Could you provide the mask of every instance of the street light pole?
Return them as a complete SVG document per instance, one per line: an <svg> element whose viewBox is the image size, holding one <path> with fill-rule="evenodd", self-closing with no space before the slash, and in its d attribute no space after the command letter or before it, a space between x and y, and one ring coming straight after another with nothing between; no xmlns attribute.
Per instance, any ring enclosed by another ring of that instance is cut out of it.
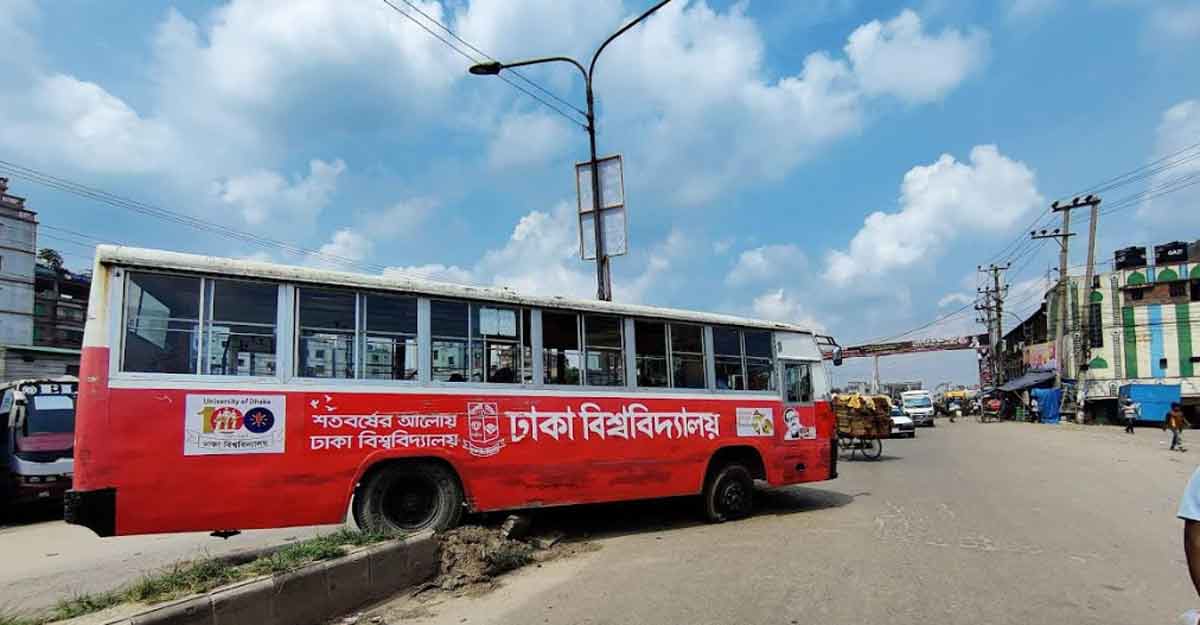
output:
<svg viewBox="0 0 1200 625"><path fill-rule="evenodd" d="M601 195L596 143L596 129L592 80L596 63L601 53L612 41L667 4L671 0L662 0L655 5L608 37L595 52L587 69L572 58L559 56L533 59L508 63L502 63L495 61L477 64L469 68L469 72L476 75L498 75L502 70L523 66L552 62L564 62L569 63L578 69L582 75L585 83L587 124L585 128L589 136L590 158L590 169L595 249L597 268L597 299L604 301L612 301L612 287L609 258L604 242L604 233L601 221Z"/></svg>

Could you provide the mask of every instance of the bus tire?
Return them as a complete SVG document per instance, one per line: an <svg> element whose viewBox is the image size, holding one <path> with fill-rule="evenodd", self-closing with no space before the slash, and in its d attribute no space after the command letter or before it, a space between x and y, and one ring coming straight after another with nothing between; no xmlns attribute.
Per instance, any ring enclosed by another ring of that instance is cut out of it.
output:
<svg viewBox="0 0 1200 625"><path fill-rule="evenodd" d="M386 533L411 533L425 530L442 531L458 526L463 510L463 492L456 475L445 465L434 462L411 462L385 465L368 476L354 497L353 517L362 531Z"/></svg>
<svg viewBox="0 0 1200 625"><path fill-rule="evenodd" d="M744 518L753 513L754 497L754 488L751 473L744 465L736 463L728 463L711 472L707 479L702 493L705 516L709 522L717 523Z"/></svg>

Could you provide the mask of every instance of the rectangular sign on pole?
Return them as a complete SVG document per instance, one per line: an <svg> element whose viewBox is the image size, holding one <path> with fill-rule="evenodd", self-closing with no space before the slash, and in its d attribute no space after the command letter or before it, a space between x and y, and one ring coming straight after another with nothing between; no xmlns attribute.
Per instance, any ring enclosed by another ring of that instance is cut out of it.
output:
<svg viewBox="0 0 1200 625"><path fill-rule="evenodd" d="M597 164L599 178L601 208L599 212L604 236L605 252L607 256L626 255L628 233L623 184L623 162L620 154L598 159ZM590 162L576 163L577 200L580 228L580 250L584 260L596 259L594 221L595 217Z"/></svg>

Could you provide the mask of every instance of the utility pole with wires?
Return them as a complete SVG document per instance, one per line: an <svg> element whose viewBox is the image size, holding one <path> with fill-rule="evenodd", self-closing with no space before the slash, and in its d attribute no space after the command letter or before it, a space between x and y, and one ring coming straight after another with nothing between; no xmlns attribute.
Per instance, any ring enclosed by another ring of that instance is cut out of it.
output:
<svg viewBox="0 0 1200 625"><path fill-rule="evenodd" d="M1069 289L1069 240L1075 234L1070 231L1071 213L1075 208L1090 207L1088 254L1085 270L1084 293L1090 295L1094 271L1095 243L1101 198L1093 193L1083 197L1076 197L1067 203L1056 201L1050 206L1052 211L1063 215L1063 227L1050 232L1046 230L1031 232L1031 239L1054 239L1060 244L1060 264L1059 279L1056 289L1057 312L1054 331L1055 355L1057 361L1055 386L1061 389L1068 345L1071 351L1071 366L1067 373L1073 379L1078 379L1082 361L1086 362L1090 353L1090 332L1088 314L1080 314L1079 332L1070 343L1064 340L1070 306ZM1064 395L1063 400L1064 412L1073 412L1080 421L1083 414L1077 408L1075 398ZM1080 304L1085 305L1090 302L1090 297Z"/></svg>
<svg viewBox="0 0 1200 625"><path fill-rule="evenodd" d="M991 348L991 360L990 367L993 386L998 388L1004 381L1003 353L1001 343L1003 339L1003 303L1008 291L1008 285L1004 284L1003 272L1009 270L1010 264L1001 265L992 264L986 267L981 266L977 268L979 272L990 274L990 286L986 281L984 287L979 288L975 309L983 314L977 320L981 323L985 323L989 333L989 341Z"/></svg>
<svg viewBox="0 0 1200 625"><path fill-rule="evenodd" d="M1068 266L1069 238L1075 235L1069 232L1070 222L1070 210L1063 212L1063 225L1061 229L1035 231L1031 232L1031 238L1035 240L1046 239L1054 239L1060 246L1059 278L1055 288L1055 296L1054 301L1057 307L1053 322L1052 340L1054 344L1056 365L1055 370L1055 387L1061 387L1063 359L1063 344L1062 339L1067 309L1065 300L1067 291L1066 287Z"/></svg>

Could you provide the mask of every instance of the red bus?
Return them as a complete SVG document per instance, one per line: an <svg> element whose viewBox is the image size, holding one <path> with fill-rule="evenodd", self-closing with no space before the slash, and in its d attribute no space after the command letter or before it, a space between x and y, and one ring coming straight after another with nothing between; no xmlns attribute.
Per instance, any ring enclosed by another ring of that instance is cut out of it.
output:
<svg viewBox="0 0 1200 625"><path fill-rule="evenodd" d="M524 296L502 288L481 288L115 246L97 248L82 357L75 439L74 489L67 494L66 518L103 536L188 531L214 531L338 523L349 509L360 526L380 530L444 529L456 525L464 511L487 511L700 494L710 521L734 519L751 513L753 479L777 486L836 478L836 432L821 355L812 330L791 324L611 302Z"/></svg>

